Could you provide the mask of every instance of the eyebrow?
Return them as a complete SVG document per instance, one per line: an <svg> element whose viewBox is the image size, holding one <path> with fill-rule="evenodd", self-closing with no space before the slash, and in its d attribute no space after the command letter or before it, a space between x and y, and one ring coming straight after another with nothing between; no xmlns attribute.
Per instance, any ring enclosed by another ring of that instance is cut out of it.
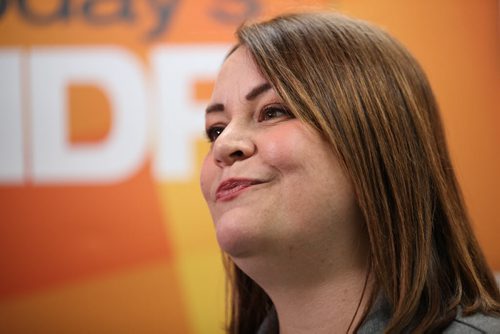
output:
<svg viewBox="0 0 500 334"><path fill-rule="evenodd" d="M263 93L272 88L272 86L267 82L265 82L253 88L250 92L246 94L245 98L248 102L254 99L259 95ZM210 104L206 109L206 114L214 112L219 112L224 111L224 104L220 103Z"/></svg>
<svg viewBox="0 0 500 334"><path fill-rule="evenodd" d="M267 82L264 83L259 85L252 89L245 97L246 100L250 101L254 99L259 95L268 90L271 88L271 85Z"/></svg>
<svg viewBox="0 0 500 334"><path fill-rule="evenodd" d="M221 103L214 103L216 104L209 105L206 109L206 114L214 112L219 112L224 111L224 105Z"/></svg>

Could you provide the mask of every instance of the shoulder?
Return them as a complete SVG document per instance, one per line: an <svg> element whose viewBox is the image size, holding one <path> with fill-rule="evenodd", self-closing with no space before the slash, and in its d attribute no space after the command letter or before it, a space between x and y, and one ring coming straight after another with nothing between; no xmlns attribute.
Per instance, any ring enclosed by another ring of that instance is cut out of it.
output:
<svg viewBox="0 0 500 334"><path fill-rule="evenodd" d="M455 318L442 333L447 334L500 334L500 317L496 316L488 315L481 313L477 313L467 316L463 316L460 307ZM359 328L357 333L360 334L383 333L391 317L391 311L389 305L384 298L378 297L364 321Z"/></svg>
<svg viewBox="0 0 500 334"><path fill-rule="evenodd" d="M456 317L453 321L446 329L443 333L448 334L476 333L478 334L483 333L487 333L500 334L500 317L493 316L487 315L481 313L477 313L469 316L464 316L460 314Z"/></svg>

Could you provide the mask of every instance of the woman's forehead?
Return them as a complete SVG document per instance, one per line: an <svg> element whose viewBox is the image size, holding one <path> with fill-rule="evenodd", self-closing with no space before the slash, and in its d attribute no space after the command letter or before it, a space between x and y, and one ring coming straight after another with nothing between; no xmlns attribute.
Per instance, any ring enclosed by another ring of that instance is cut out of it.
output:
<svg viewBox="0 0 500 334"><path fill-rule="evenodd" d="M225 60L216 79L212 98L212 102L224 102L216 100L225 100L231 97L245 98L246 94L254 87L260 84L266 83L267 81L261 73L247 48L244 46L240 46Z"/></svg>

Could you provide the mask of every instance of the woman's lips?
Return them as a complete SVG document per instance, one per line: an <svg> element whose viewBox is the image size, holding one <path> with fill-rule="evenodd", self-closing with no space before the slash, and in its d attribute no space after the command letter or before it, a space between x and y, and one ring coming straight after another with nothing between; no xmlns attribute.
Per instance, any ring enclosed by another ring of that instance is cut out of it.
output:
<svg viewBox="0 0 500 334"><path fill-rule="evenodd" d="M264 183L258 180L252 179L236 179L232 178L222 182L217 189L216 194L216 201L228 201L238 196L241 192L250 187L254 185Z"/></svg>

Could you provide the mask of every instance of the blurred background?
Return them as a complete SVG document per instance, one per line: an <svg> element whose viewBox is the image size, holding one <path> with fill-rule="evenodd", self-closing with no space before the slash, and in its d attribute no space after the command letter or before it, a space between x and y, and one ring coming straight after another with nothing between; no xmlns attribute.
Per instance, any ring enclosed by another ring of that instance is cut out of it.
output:
<svg viewBox="0 0 500 334"><path fill-rule="evenodd" d="M492 268L500 273L500 146L498 3L493 0L433 0L410 1L388 0L300 1L230 0L50 0L0 0L0 333L223 333L225 284L221 259L209 215L197 185L200 163L209 146L203 138L203 110L225 53L234 41L233 32L243 20L263 18L285 11L322 8L336 10L372 21L389 31L406 45L426 70L439 102L454 164L474 223L474 229Z"/></svg>

